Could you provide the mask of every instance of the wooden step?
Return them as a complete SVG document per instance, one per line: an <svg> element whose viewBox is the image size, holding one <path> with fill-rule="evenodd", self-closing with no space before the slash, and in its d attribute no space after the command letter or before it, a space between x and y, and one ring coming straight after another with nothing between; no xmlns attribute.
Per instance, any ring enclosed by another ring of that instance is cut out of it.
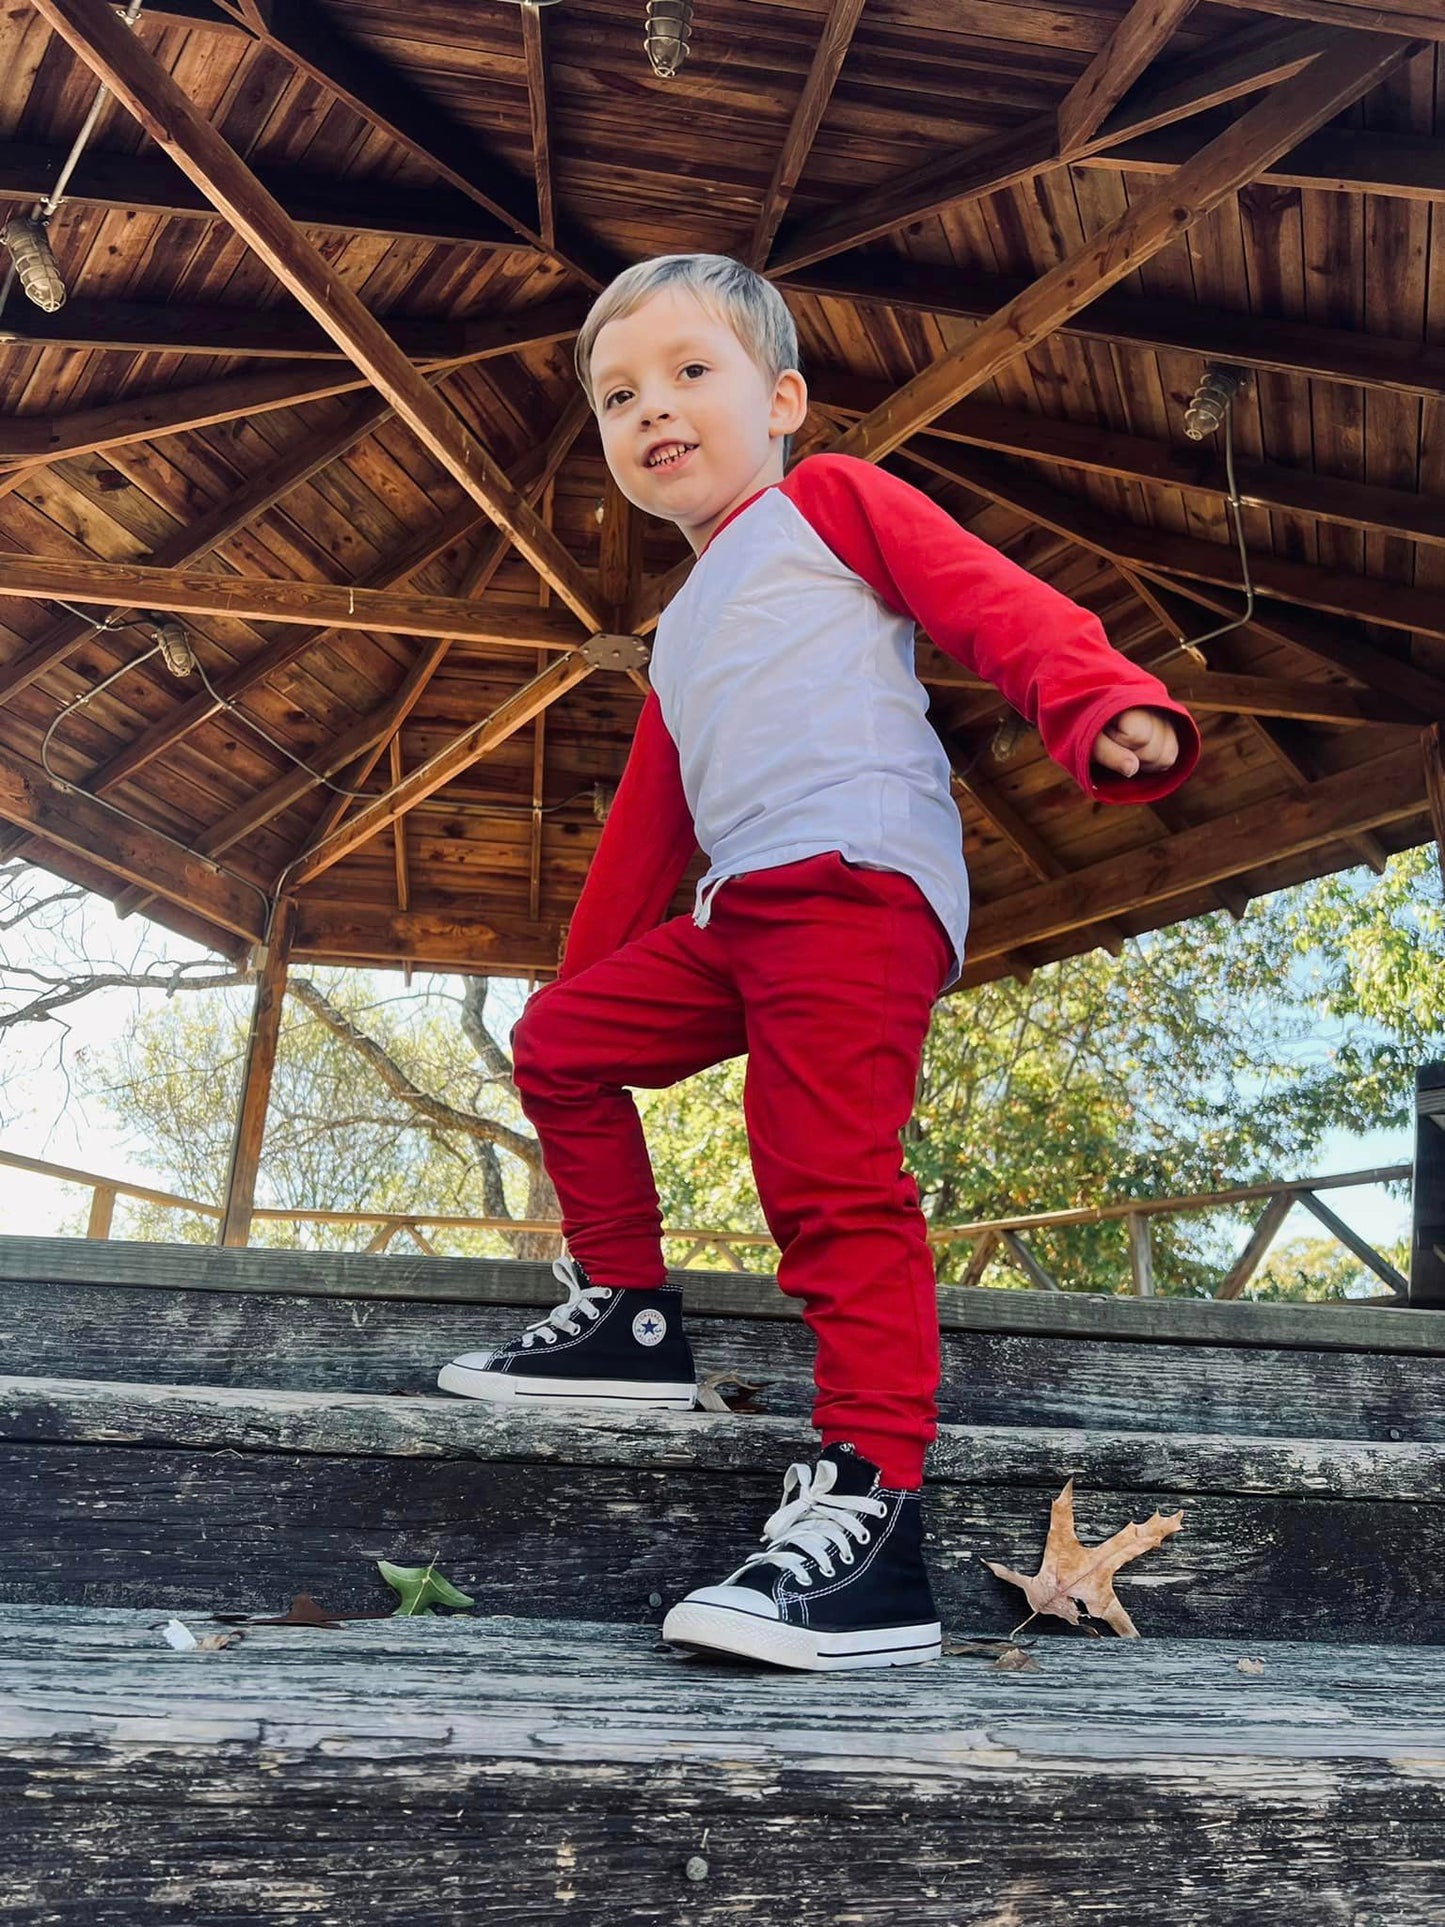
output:
<svg viewBox="0 0 1445 1927"><path fill-rule="evenodd" d="M302 1589L345 1611L372 1601L376 1558L416 1564L432 1558L487 1611L552 1616L585 1599L593 1617L653 1623L688 1588L720 1578L753 1549L789 1462L816 1456L815 1436L800 1418L693 1413L649 1416L506 1412L454 1400L8 1378L0 1379L0 1514L7 1524L0 1599L163 1608L277 1610ZM1133 1519L1185 1509L1185 1529L1119 1575L1118 1593L1143 1630L1157 1635L1445 1641L1445 1446L1027 1427L943 1427L930 1460L931 1567L946 1623L978 1622L1004 1633L1024 1616L1020 1594L986 1570L985 1557L1030 1572L1041 1554L1051 1498L1074 1477L1081 1537L1096 1542Z"/></svg>
<svg viewBox="0 0 1445 1927"><path fill-rule="evenodd" d="M559 1299L550 1266L86 1243L80 1241L0 1239L0 1357L32 1375L319 1390L432 1393L438 1364L459 1352L501 1343ZM939 1414L950 1422L1445 1442L1445 1318L1438 1313L1350 1306L1253 1306L1192 1301L1101 1300L1029 1291L944 1291L939 1295L944 1357ZM701 1373L730 1372L758 1387L757 1410L803 1416L812 1406L812 1336L771 1278L684 1273L688 1324Z"/></svg>
<svg viewBox="0 0 1445 1927"><path fill-rule="evenodd" d="M971 1657L890 1672L810 1677L678 1655L644 1625L506 1618L387 1620L335 1632L256 1630L229 1651L178 1655L161 1642L152 1614L0 1607L0 1914L15 1927L287 1927L392 1927L399 1920L731 1927L851 1920L877 1927L1264 1927L1424 1927L1445 1909L1445 1650L1276 1642L1260 1649L1263 1672L1240 1672L1253 1649L1236 1641L1062 1637L1038 1642L1038 1670L1004 1674Z"/></svg>

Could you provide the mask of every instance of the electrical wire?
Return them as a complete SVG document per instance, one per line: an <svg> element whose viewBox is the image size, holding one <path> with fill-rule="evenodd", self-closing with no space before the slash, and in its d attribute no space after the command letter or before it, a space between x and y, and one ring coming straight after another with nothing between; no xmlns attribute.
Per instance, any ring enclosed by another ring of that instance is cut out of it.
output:
<svg viewBox="0 0 1445 1927"><path fill-rule="evenodd" d="M1229 633L1251 621L1255 611L1256 593L1251 572L1243 522L1243 505L1238 488L1235 469L1233 426L1233 395L1225 404L1223 415L1227 488L1227 519L1232 521L1240 562L1246 601L1244 611L1236 618L1197 636L1180 638L1180 649L1191 649Z"/></svg>

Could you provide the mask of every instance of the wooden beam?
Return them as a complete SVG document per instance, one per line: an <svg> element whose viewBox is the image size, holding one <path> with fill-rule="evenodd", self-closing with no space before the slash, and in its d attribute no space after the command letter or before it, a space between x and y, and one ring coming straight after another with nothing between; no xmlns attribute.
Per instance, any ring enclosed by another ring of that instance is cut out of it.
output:
<svg viewBox="0 0 1445 1927"><path fill-rule="evenodd" d="M0 816L126 883L138 884L229 932L253 940L260 936L266 918L264 893L175 843L171 838L125 817L79 790L50 778L39 765L0 745Z"/></svg>
<svg viewBox="0 0 1445 1927"><path fill-rule="evenodd" d="M1436 0L1393 0L1387 4L1377 4L1377 0L1229 0L1229 4L1249 11L1280 18L1445 42L1445 20Z"/></svg>
<svg viewBox="0 0 1445 1927"><path fill-rule="evenodd" d="M532 243L469 198L444 185L408 186L375 176L354 177L261 165L256 168L257 177L301 226L339 233L532 251ZM158 156L105 153L90 144L64 190L66 205L100 210L217 219L219 215L199 189ZM43 199L53 187L69 154L68 146L0 141L0 195L30 201Z"/></svg>
<svg viewBox="0 0 1445 1927"><path fill-rule="evenodd" d="M968 775L954 774L953 785L969 798L982 817L1019 857L1028 871L1039 881L1052 881L1067 874L1067 868L1032 827L993 786L971 771ZM1114 956L1121 955L1126 938L1121 930L1106 921L1100 924L1097 942Z"/></svg>
<svg viewBox="0 0 1445 1927"><path fill-rule="evenodd" d="M1391 725L1405 727L1418 725L1418 711L1397 699L1343 685L1194 670L1185 658L1178 667L1162 666L1158 672L1180 702L1201 712L1284 718L1300 722L1365 726Z"/></svg>
<svg viewBox="0 0 1445 1927"><path fill-rule="evenodd" d="M963 341L915 377L839 439L838 451L878 461L950 407L994 377L1068 318L1182 235L1278 155L1358 99L1400 65L1410 49L1386 40L1345 35L1296 77L1283 82L1183 167L1164 188L1147 194Z"/></svg>
<svg viewBox="0 0 1445 1927"><path fill-rule="evenodd" d="M292 449L238 488L232 496L162 543L147 559L147 566L159 568L182 567L202 559L323 469L359 444L392 413L381 397L371 397L348 410L336 428L323 436L302 432ZM62 662L94 632L94 624L76 616L67 616L0 668L0 706ZM111 611L122 617L132 611Z"/></svg>
<svg viewBox="0 0 1445 1927"><path fill-rule="evenodd" d="M1085 473L1227 498L1228 484L1223 461L1208 444L1184 451L1168 443L1082 421L1044 416L971 398L937 417L928 435L1028 460L1073 467ZM1336 524L1445 547L1445 503L1414 491L1358 482L1269 463L1236 462L1236 480L1245 505L1303 515ZM809 379L810 399L846 421L860 417L888 394L887 384L831 370L814 370Z"/></svg>
<svg viewBox="0 0 1445 1927"><path fill-rule="evenodd" d="M403 782L364 806L297 861L287 887L298 887L310 881L488 754L498 744L593 673L593 665L577 650L552 664L507 699L488 716L418 766Z"/></svg>
<svg viewBox="0 0 1445 1927"><path fill-rule="evenodd" d="M885 236L914 221L1007 188L1066 164L1060 156L1057 112L1049 111L1020 126L990 137L963 152L947 152L822 216L784 226L771 272L782 275ZM1330 44L1330 35L1315 27L1303 26L1234 35L1228 46L1192 59L1178 72L1161 71L1147 88L1137 88L1117 113L1084 144L1111 145L1295 77Z"/></svg>
<svg viewBox="0 0 1445 1927"><path fill-rule="evenodd" d="M1214 1294L1216 1300L1228 1301L1238 1299L1262 1262L1295 1201L1291 1193L1283 1193L1269 1198L1245 1247Z"/></svg>
<svg viewBox="0 0 1445 1927"><path fill-rule="evenodd" d="M346 788L360 789L407 718L412 714L451 646L448 638L428 642L385 704L330 744L313 763L327 778L344 773ZM294 805L318 785L305 770L294 768L223 816L197 839L198 850L215 857ZM579 392L560 419L543 449L526 466L520 484L529 500L537 500L546 492L591 410ZM463 599L482 595L511 548L503 532L495 531L467 571L460 586ZM421 566L457 538L440 527L430 532L426 553L416 544L408 558L399 558L393 567L399 577ZM348 806L346 797L333 797L306 846L327 836ZM116 902L118 915L146 907L142 894L126 892ZM92 787L120 779L114 773L124 754L91 779ZM301 632L306 647L327 632ZM546 667L547 652L538 652L537 670ZM172 740L179 732L181 718L172 729Z"/></svg>
<svg viewBox="0 0 1445 1927"><path fill-rule="evenodd" d="M175 714L161 719L90 775L87 787L99 795L130 777L218 712L219 704L205 691L183 704ZM483 518L470 502L433 523L356 585L379 588L398 587L472 531ZM324 628L289 630L216 682L217 695L233 701L331 634ZM519 464L515 479L528 501L534 501L550 482L591 412L580 394L567 406L544 446ZM461 587L463 599L481 594L511 545L496 531L485 552L497 558L489 572L470 569Z"/></svg>
<svg viewBox="0 0 1445 1927"><path fill-rule="evenodd" d="M1442 727L1438 722L1422 733L1422 757L1426 788L1442 886L1445 890L1445 761L1442 757Z"/></svg>
<svg viewBox="0 0 1445 1927"><path fill-rule="evenodd" d="M362 905L303 895L299 900L293 957L310 962L396 967L403 956L411 960L416 968L466 973L522 974L555 971L561 958L563 924L514 916L479 919L472 908L419 908L402 914L374 904Z"/></svg>
<svg viewBox="0 0 1445 1927"><path fill-rule="evenodd" d="M372 630L427 637L444 636L507 648L572 650L581 639L574 621L560 611L487 611L460 598L373 590L342 584L222 576L198 571L159 569L130 564L0 554L0 593L36 599L62 599L121 609L139 608L183 614L223 616L351 630Z"/></svg>
<svg viewBox="0 0 1445 1927"><path fill-rule="evenodd" d="M565 227L548 243L536 218L531 184L500 156L486 150L473 129L455 117L441 101L351 33L312 0L259 0L254 18L267 43L455 188L548 254L554 255L594 289L601 289L620 265L595 239Z"/></svg>
<svg viewBox="0 0 1445 1927"><path fill-rule="evenodd" d="M1416 818L1426 809L1417 748L1412 745L1322 780L1296 795L1270 798L1148 845L1073 871L1063 878L978 907L967 941L971 963L1086 928L1109 916L1130 915L1259 866L1263 854L1274 863L1379 825Z"/></svg>
<svg viewBox="0 0 1445 1927"><path fill-rule="evenodd" d="M552 165L551 109L547 55L547 14L536 0L522 0L520 11L531 123L538 230L543 247L550 251L555 244L556 222Z"/></svg>
<svg viewBox="0 0 1445 1927"><path fill-rule="evenodd" d="M570 557L515 491L496 462L463 422L430 387L386 331L299 230L168 73L102 0L33 0L43 16L228 219L251 248L352 359L440 463L500 526L506 528L520 551L591 630L601 628L597 597ZM284 18L316 19L316 8L287 6Z"/></svg>
<svg viewBox="0 0 1445 1927"><path fill-rule="evenodd" d="M1377 195L1428 202L1445 199L1445 157L1439 139L1341 127L1333 127L1295 146L1256 178L1258 184ZM1171 127L1083 158L1081 165L1112 172L1131 174L1170 174L1190 156L1195 125Z"/></svg>
<svg viewBox="0 0 1445 1927"><path fill-rule="evenodd" d="M217 1242L227 1247L244 1247L248 1240L280 1029L294 920L294 905L288 897L276 902L266 935L252 1010Z"/></svg>
<svg viewBox="0 0 1445 1927"><path fill-rule="evenodd" d="M848 52L865 0L832 0L816 49L743 258L761 270L806 162Z"/></svg>
<svg viewBox="0 0 1445 1927"><path fill-rule="evenodd" d="M1175 301L1131 297L1106 293L1060 326L1066 335L1123 348L1186 353L1251 368L1424 398L1445 399L1445 345L1361 333ZM1023 280L910 261L894 255L861 254L790 275L781 287L892 310L975 320L988 317L1013 303L1030 285Z"/></svg>
<svg viewBox="0 0 1445 1927"><path fill-rule="evenodd" d="M1137 0L1060 105L1057 118L1059 157L1066 161L1081 152L1129 90L1168 43L1197 0Z"/></svg>
<svg viewBox="0 0 1445 1927"><path fill-rule="evenodd" d="M1125 1218L1130 1256L1132 1289L1135 1296L1152 1298L1156 1295L1154 1266L1148 1217L1140 1213L1131 1213Z"/></svg>
<svg viewBox="0 0 1445 1927"><path fill-rule="evenodd" d="M256 309L81 299L70 299L51 315L33 306L7 308L0 324L0 344L115 352L246 356L252 359L350 360L345 349L308 319L288 308ZM445 320L415 320L392 315L386 323L394 343L412 359L435 362L460 353L464 335L456 323Z"/></svg>
<svg viewBox="0 0 1445 1927"><path fill-rule="evenodd" d="M1123 560L1143 577L1176 593L1182 588L1175 575L1189 576L1188 595L1226 618L1239 611L1238 565L1227 546L1149 529L1105 515L1088 502L981 454L940 451L930 438L920 438L908 449L908 459L1073 540L1110 561ZM1445 715L1445 683L1321 618L1309 621L1299 611L1276 609L1267 603L1257 608L1248 628L1344 671L1375 691L1412 706L1422 720ZM1445 622L1438 598L1408 586L1256 557L1250 558L1257 589L1322 610L1348 605L1343 613L1436 633ZM1218 583L1233 593L1222 596L1200 582Z"/></svg>
<svg viewBox="0 0 1445 1927"><path fill-rule="evenodd" d="M262 371L124 399L52 418L0 418L0 459L37 463L203 427L366 389L370 384L350 368L314 361L290 361ZM524 310L477 318L465 324L465 352L424 368L434 374L574 337L587 305L575 297L565 297Z"/></svg>

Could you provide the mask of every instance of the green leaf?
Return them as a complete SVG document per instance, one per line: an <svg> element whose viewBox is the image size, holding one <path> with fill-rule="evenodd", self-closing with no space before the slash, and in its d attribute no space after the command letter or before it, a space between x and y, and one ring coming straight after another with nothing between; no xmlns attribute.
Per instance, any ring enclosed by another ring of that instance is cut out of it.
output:
<svg viewBox="0 0 1445 1927"><path fill-rule="evenodd" d="M440 1606L456 1609L470 1609L475 1602L435 1570L435 1561L425 1567L401 1567L381 1559L377 1563L378 1571L389 1586L398 1594L400 1602L393 1616L414 1616Z"/></svg>

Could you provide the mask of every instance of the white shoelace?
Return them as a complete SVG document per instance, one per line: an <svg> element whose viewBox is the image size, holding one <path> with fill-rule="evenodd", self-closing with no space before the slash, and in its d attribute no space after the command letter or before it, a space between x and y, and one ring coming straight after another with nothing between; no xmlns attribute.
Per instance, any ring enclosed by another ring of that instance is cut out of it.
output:
<svg viewBox="0 0 1445 1927"><path fill-rule="evenodd" d="M773 1563L789 1572L802 1588L813 1583L813 1575L807 1570L810 1558L826 1578L835 1576L834 1555L844 1567L854 1564L854 1544L867 1544L872 1537L861 1516L885 1517L889 1506L879 1498L840 1495L833 1491L838 1471L832 1460L822 1459L815 1469L802 1462L791 1465L784 1478L784 1504L767 1519L761 1535L768 1549L750 1556L738 1572L762 1563Z"/></svg>
<svg viewBox="0 0 1445 1927"><path fill-rule="evenodd" d="M546 1345L556 1344L559 1332L575 1337L581 1328L575 1321L578 1314L593 1323L600 1316L599 1303L612 1297L612 1288L581 1286L576 1262L567 1257L553 1262L553 1273L567 1288L568 1296L565 1302L553 1308L544 1318L525 1328L522 1338L523 1348L531 1348L539 1336Z"/></svg>

